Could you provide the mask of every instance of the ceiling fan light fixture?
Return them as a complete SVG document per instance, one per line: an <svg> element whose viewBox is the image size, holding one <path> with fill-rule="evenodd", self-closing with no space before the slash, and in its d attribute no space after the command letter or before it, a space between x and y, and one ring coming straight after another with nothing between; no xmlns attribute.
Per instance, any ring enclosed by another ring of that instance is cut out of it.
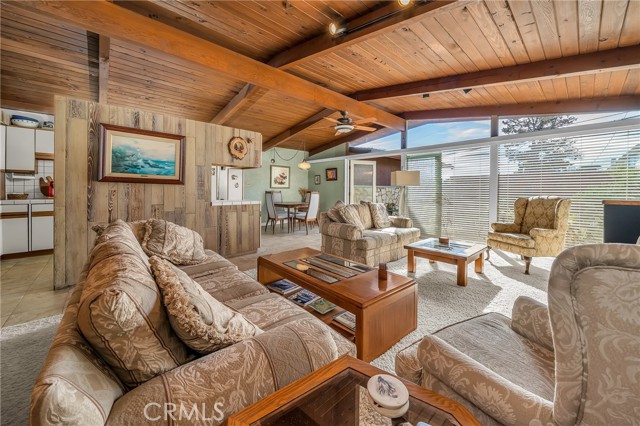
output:
<svg viewBox="0 0 640 426"><path fill-rule="evenodd" d="M350 124L339 124L335 126L335 130L340 133L346 133L351 132L354 128L354 126Z"/></svg>

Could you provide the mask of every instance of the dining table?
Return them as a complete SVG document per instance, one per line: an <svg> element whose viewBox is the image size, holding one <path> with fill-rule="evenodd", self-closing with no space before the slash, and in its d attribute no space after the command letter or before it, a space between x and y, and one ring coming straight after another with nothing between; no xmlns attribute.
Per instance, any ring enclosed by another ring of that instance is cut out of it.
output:
<svg viewBox="0 0 640 426"><path fill-rule="evenodd" d="M297 210L303 208L308 208L309 204L308 202L303 201L293 202L282 201L278 202L274 202L274 208L287 208L287 215L288 233L292 232L294 229L294 222L292 219L291 211L293 208L294 217Z"/></svg>

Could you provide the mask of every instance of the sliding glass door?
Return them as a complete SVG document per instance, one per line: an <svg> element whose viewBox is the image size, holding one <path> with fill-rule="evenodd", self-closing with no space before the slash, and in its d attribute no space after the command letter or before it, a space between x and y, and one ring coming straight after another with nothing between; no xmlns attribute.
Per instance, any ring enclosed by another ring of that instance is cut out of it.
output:
<svg viewBox="0 0 640 426"><path fill-rule="evenodd" d="M352 160L350 163L350 204L357 204L361 201L375 202L376 186L376 161L368 161Z"/></svg>

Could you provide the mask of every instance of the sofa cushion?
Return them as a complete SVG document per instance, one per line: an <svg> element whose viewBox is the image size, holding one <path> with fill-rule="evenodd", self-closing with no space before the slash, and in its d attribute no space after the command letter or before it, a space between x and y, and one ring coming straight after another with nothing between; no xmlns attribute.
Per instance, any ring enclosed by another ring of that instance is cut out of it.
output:
<svg viewBox="0 0 640 426"><path fill-rule="evenodd" d="M360 249L364 249L366 250L384 247L394 244L398 242L398 237L395 233L389 232L385 232L378 230L364 230L363 233L363 238L356 241L356 247Z"/></svg>
<svg viewBox="0 0 640 426"><path fill-rule="evenodd" d="M275 293L269 293L227 303L227 305L235 309L241 313L250 321L265 331L302 318L308 318L310 314L285 298Z"/></svg>
<svg viewBox="0 0 640 426"><path fill-rule="evenodd" d="M353 204L357 209L364 227L366 229L373 228L373 221L370 210L368 202L361 201L360 204Z"/></svg>
<svg viewBox="0 0 640 426"><path fill-rule="evenodd" d="M393 234L397 235L398 241L402 244L408 244L414 242L418 240L420 236L420 230L417 228L407 228L389 227L378 230L381 232Z"/></svg>
<svg viewBox="0 0 640 426"><path fill-rule="evenodd" d="M391 223L386 207L383 203L367 203L369 207L372 219L373 227L380 229L390 227Z"/></svg>
<svg viewBox="0 0 640 426"><path fill-rule="evenodd" d="M130 227L121 221L109 225L90 254L86 285L81 295L78 313L78 326L85 338L110 366L123 383L131 389L155 376L185 363L191 358L189 350L173 332L161 300L160 292L151 273L147 257L142 251Z"/></svg>
<svg viewBox="0 0 640 426"><path fill-rule="evenodd" d="M488 240L493 240L515 245L526 248L535 248L535 241L530 236L525 234L511 233L502 233L490 231L488 234Z"/></svg>
<svg viewBox="0 0 640 426"><path fill-rule="evenodd" d="M136 239L141 244L146 233L146 224L147 220L139 220L137 221L129 222L125 222L132 230ZM95 232L97 237L100 237L105 231L109 225L107 222L103 224L97 224L91 227L94 232Z"/></svg>
<svg viewBox="0 0 640 426"><path fill-rule="evenodd" d="M265 286L259 283L255 280L244 273L234 268L227 268L213 269L193 272L189 270L191 267L184 269L192 279L202 286L203 289L217 300L226 304L231 301L238 300L269 293Z"/></svg>
<svg viewBox="0 0 640 426"><path fill-rule="evenodd" d="M160 287L171 325L179 338L188 346L200 353L210 353L253 336L261 331L245 319L241 314L232 310L215 299L203 290L201 286L194 281L184 272L157 256L152 256L150 261L157 283Z"/></svg>
<svg viewBox="0 0 640 426"><path fill-rule="evenodd" d="M205 249L205 260L199 264L193 265L175 265L190 276L200 273L214 270L231 269L237 269L237 266L219 254L211 250Z"/></svg>
<svg viewBox="0 0 640 426"><path fill-rule="evenodd" d="M173 263L179 265L191 265L203 262L206 258L202 237L197 232L164 220L156 219L149 219L146 224L146 231L145 236L141 245L144 250L149 256L156 255Z"/></svg>
<svg viewBox="0 0 640 426"><path fill-rule="evenodd" d="M344 223L344 221L342 217L339 212L340 208L345 206L344 202L340 200L338 200L334 205L332 208L328 209L326 213L327 215L332 221L340 223Z"/></svg>
<svg viewBox="0 0 640 426"><path fill-rule="evenodd" d="M344 222L355 226L364 231L365 227L360 216L358 205L347 205L338 209L339 212Z"/></svg>

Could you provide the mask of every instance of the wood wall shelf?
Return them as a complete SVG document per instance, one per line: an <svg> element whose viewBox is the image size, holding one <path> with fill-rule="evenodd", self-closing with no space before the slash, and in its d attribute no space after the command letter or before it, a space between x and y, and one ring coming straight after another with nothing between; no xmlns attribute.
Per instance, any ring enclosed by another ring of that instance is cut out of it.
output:
<svg viewBox="0 0 640 426"><path fill-rule="evenodd" d="M54 154L48 153L46 153L36 152L35 155L36 160L49 160L54 161Z"/></svg>

